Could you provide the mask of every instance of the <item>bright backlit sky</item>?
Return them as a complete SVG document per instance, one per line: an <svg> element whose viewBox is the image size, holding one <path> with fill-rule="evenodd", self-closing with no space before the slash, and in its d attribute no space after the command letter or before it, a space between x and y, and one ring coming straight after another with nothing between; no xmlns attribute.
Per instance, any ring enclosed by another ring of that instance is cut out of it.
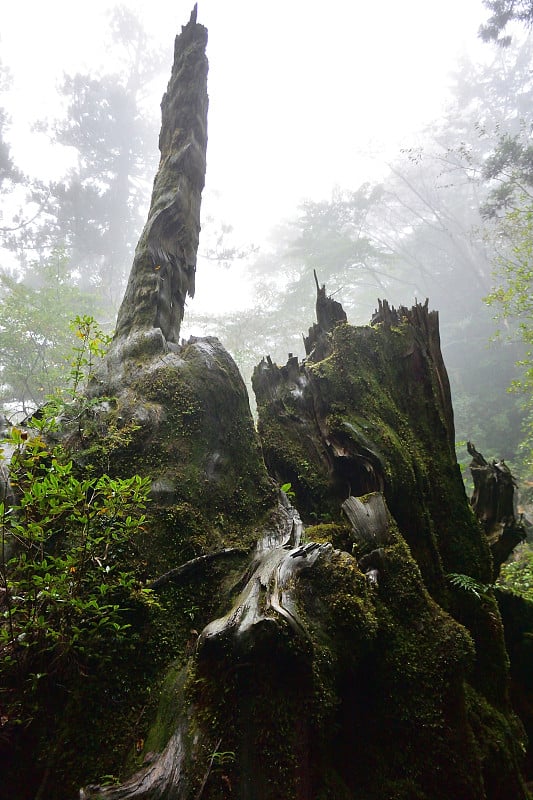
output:
<svg viewBox="0 0 533 800"><path fill-rule="evenodd" d="M383 173L383 164L425 124L437 116L445 101L449 74L457 57L465 53L476 55L486 47L477 38L477 30L487 15L480 0L382 0L376 3L347 0L199 0L198 20L209 28L210 102L207 188L222 193L225 218L249 241L259 241L277 220L292 213L302 197L326 198L335 185L352 188ZM0 18L0 58L11 70L15 81L8 101L15 132L14 151L18 162L29 171L47 176L54 163L44 143L30 146L27 134L32 121L57 113L56 88L63 71L109 67L114 56L104 45L108 11L116 4L108 0L93 0L86 4L69 0L28 0L16 3L3 0ZM193 3L185 0L127 0L124 4L136 11L151 34L170 51L175 33L187 22ZM158 107L167 79L154 93L154 108Z"/></svg>

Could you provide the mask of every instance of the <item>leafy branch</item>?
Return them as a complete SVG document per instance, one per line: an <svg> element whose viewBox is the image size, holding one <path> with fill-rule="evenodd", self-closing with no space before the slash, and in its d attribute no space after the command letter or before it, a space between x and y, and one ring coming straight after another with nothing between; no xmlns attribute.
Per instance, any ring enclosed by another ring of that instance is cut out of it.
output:
<svg viewBox="0 0 533 800"><path fill-rule="evenodd" d="M127 636L130 628L126 612L139 605L156 605L151 590L138 584L132 567L135 557L134 535L143 530L150 480L137 475L121 479L106 475L79 475L67 452L61 445L48 443L47 434L57 428L57 412L66 404L60 395L54 398L31 419L26 431L14 426L3 442L3 452L10 455L9 467L2 465L3 496L0 500L0 697L3 715L12 723L31 718L33 699L44 679L56 681L73 669L84 675L96 658L99 663L112 658L115 645ZM95 324L93 318L86 317L75 320L81 343L73 357L71 401L78 400L77 389L91 372L106 343L106 338L95 337ZM9 700L15 697L25 697L24 713Z"/></svg>

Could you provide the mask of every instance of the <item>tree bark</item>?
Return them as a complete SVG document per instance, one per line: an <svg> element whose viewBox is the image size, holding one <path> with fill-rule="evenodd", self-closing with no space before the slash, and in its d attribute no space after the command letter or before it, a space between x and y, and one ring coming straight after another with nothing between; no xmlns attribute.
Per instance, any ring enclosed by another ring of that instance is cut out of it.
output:
<svg viewBox="0 0 533 800"><path fill-rule="evenodd" d="M115 339L119 341L135 333L159 328L166 342L177 343L187 295L194 296L196 260L199 239L201 194L204 186L207 137L207 79L208 65L206 56L207 30L196 22L196 5L189 22L176 39L173 69L167 91L162 100L162 124L159 142L161 156L159 168L155 179L148 219L138 244L125 296L118 314Z"/></svg>
<svg viewBox="0 0 533 800"><path fill-rule="evenodd" d="M182 797L189 787L186 776L182 769L185 752L183 730L179 727L173 734L163 752L152 760L148 755L146 767L133 775L130 779L119 786L108 787L97 785L88 786L80 790L80 800L89 800L89 798L109 798L113 800L161 800L172 797Z"/></svg>
<svg viewBox="0 0 533 800"><path fill-rule="evenodd" d="M472 458L470 468L474 484L474 490L471 500L472 507L483 528L489 542L494 564L493 581L497 579L501 566L509 557L516 546L527 538L524 524L515 515L515 501L514 497L515 483L512 474L503 460L493 460L489 463L476 449L472 442L467 442L467 449Z"/></svg>

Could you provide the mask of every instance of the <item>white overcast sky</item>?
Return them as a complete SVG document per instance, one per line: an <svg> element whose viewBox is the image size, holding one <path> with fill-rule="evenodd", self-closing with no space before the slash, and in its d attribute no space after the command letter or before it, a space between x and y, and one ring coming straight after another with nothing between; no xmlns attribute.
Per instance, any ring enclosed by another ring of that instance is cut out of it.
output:
<svg viewBox="0 0 533 800"><path fill-rule="evenodd" d="M249 241L259 240L274 223L292 212L302 197L327 198L335 185L356 188L362 181L380 176L384 160L391 158L413 133L438 115L445 101L449 73L459 55L480 53L485 46L477 39L477 30L487 15L480 0L379 0L375 3L352 0L199 0L198 20L209 28L210 102L207 188L221 192L226 217ZM25 143L31 121L56 114L55 91L63 73L112 66L112 53L104 46L108 11L116 4L109 0L22 0L0 0L0 58L11 70L15 81L8 101L16 138L15 154L21 165L45 175L53 161L46 150ZM185 0L127 0L123 3L138 13L149 32L170 49L175 35L188 20L193 3ZM158 107L166 78L154 96L154 107Z"/></svg>
<svg viewBox="0 0 533 800"><path fill-rule="evenodd" d="M199 20L208 27L210 69L209 186L223 192L228 201L250 214L252 208L270 218L291 209L301 196L326 196L334 185L354 186L378 170L370 155L391 154L403 140L440 112L445 97L448 75L458 55L484 47L477 41L477 29L486 16L480 0L380 0L374 3L349 0L268 0L199 0ZM54 112L54 92L63 72L109 64L113 55L103 48L110 0L92 0L86 3L70 0L26 0L19 2L3 0L0 15L0 56L14 73L16 104L10 106L14 122L42 117ZM140 15L150 33L168 44L188 18L193 2L158 0L139 2L125 2Z"/></svg>

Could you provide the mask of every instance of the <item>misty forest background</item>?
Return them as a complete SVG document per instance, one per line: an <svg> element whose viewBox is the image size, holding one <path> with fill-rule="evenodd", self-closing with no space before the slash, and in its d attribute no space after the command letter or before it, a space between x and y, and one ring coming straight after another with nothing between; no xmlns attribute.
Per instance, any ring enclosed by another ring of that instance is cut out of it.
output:
<svg viewBox="0 0 533 800"><path fill-rule="evenodd" d="M224 272L228 301L221 297L219 312L206 314L189 302L183 332L218 336L234 357L247 382L254 365L266 354L283 364L289 353L303 355L302 337L314 319L315 270L330 294L338 294L352 324L366 324L380 297L405 306L426 298L440 313L443 353L452 383L459 461L466 461L464 443L469 438L486 457L506 458L519 480L521 504L527 510L533 483L533 371L531 362L533 287L533 39L521 25L509 39L488 23L481 62L464 58L455 67L448 103L443 112L390 161L388 174L380 182L336 187L328 198L304 200L287 219L280 220L267 241L258 246L234 229L213 189L205 195L199 270ZM47 183L20 169L13 156L10 122L1 93L10 91L9 63L0 63L0 382L3 412L9 421L19 421L68 384L77 334L76 317L93 316L107 333L111 333L145 215L156 168L158 113L147 105L148 87L167 73L167 57L147 37L140 20L127 7L117 6L110 15L107 34L114 57L112 72L65 75L59 88L62 112L57 118L35 120L34 131L49 136L51 148L64 148L72 165ZM235 295L245 298L239 308Z"/></svg>

